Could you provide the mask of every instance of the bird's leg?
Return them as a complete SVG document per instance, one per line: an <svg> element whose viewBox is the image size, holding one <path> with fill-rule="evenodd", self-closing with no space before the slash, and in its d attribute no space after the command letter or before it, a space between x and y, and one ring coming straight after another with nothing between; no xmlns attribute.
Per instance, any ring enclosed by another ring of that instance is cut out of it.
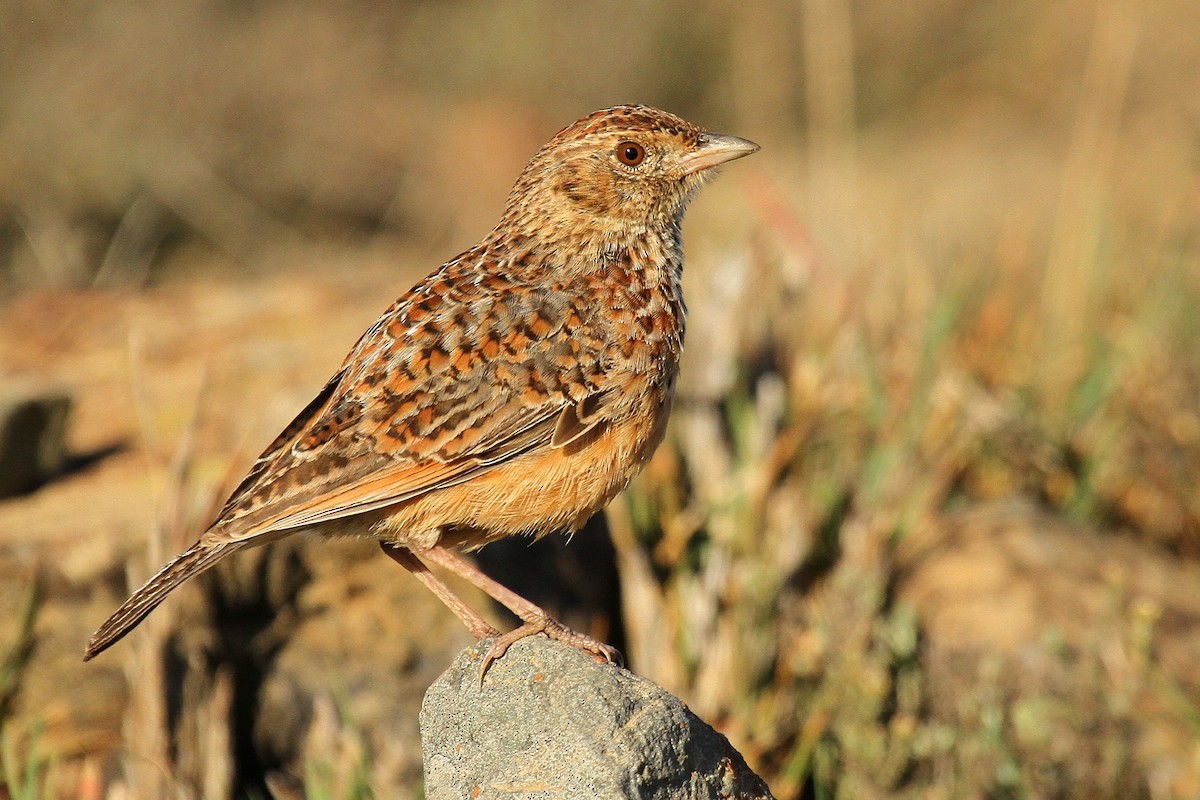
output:
<svg viewBox="0 0 1200 800"><path fill-rule="evenodd" d="M429 570L427 566L408 548L381 541L380 546L384 553L411 573L429 589L451 610L456 614L476 639L481 640L500 636L500 632L488 623L455 594L448 586Z"/></svg>
<svg viewBox="0 0 1200 800"><path fill-rule="evenodd" d="M473 584L522 619L524 625L497 638L483 659L480 675L481 681L491 663L502 656L515 641L543 632L550 638L568 644L602 658L610 663L622 664L621 654L613 647L574 630L550 617L545 610L522 597L485 574L470 562L441 545L419 551L421 558L446 569Z"/></svg>

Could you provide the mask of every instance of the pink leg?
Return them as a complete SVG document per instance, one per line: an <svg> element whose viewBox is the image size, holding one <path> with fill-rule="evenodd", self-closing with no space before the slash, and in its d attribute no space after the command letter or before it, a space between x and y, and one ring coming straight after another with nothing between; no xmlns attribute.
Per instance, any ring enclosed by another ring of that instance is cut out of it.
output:
<svg viewBox="0 0 1200 800"><path fill-rule="evenodd" d="M576 647L601 658L610 663L621 663L620 653L613 647L574 630L553 619L542 609L486 575L471 563L455 553L440 545L419 552L422 559L442 567L468 581L506 607L523 620L524 625L496 639L484 658L480 675L481 680L492 662L504 655L509 646L520 639L543 632L550 638Z"/></svg>
<svg viewBox="0 0 1200 800"><path fill-rule="evenodd" d="M443 582L429 570L427 566L408 549L403 547L380 541L380 546L383 552L410 572L429 589L451 610L456 614L476 639L481 640L500 636L500 632L489 624L463 601Z"/></svg>

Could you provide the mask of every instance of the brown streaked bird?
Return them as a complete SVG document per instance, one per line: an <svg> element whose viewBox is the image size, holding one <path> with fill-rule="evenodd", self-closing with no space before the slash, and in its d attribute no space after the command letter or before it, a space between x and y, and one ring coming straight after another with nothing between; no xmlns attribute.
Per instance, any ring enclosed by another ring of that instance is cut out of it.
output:
<svg viewBox="0 0 1200 800"><path fill-rule="evenodd" d="M440 267L392 305L365 333L324 388L262 454L198 542L159 571L107 620L86 644L87 661L126 635L176 587L234 552L304 530L328 536L367 535L436 594L479 639L497 637L483 661L481 674L518 639L540 632L615 662L615 649L564 626L457 555L503 537L577 529L628 484L662 439L674 391L684 333L681 226L686 204L713 167L757 151L758 146L742 138L706 132L675 116L646 106L623 105L589 114L558 133L533 157L512 188L501 222L480 243ZM465 578L515 613L524 624L502 636L426 567L433 564Z"/></svg>

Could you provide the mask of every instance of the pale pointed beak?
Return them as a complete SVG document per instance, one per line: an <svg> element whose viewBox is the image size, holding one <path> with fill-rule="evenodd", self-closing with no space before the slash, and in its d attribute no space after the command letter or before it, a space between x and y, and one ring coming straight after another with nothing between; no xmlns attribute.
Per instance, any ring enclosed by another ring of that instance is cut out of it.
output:
<svg viewBox="0 0 1200 800"><path fill-rule="evenodd" d="M700 135L697 149L683 158L684 174L692 174L752 154L760 149L759 145L748 140L736 136L705 132Z"/></svg>

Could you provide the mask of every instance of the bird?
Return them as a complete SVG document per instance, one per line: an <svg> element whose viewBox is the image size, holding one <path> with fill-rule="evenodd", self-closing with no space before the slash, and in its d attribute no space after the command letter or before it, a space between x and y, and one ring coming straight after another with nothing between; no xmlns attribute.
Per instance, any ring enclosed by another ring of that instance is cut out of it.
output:
<svg viewBox="0 0 1200 800"><path fill-rule="evenodd" d="M509 193L500 222L479 243L443 264L394 302L361 336L330 381L261 454L198 541L138 588L88 640L83 660L90 660L125 636L181 584L234 553L300 532L372 538L459 617L476 640L493 639L482 661L480 677L516 640L541 633L612 663L621 663L615 648L569 628L486 574L461 555L507 536L573 532L624 488L662 442L675 389L684 337L682 218L690 200L716 167L760 149L747 139L705 131L677 116L649 106L629 104L589 113L554 135L529 161ZM512 611L522 622L503 635L444 584L430 566L458 575Z"/></svg>

